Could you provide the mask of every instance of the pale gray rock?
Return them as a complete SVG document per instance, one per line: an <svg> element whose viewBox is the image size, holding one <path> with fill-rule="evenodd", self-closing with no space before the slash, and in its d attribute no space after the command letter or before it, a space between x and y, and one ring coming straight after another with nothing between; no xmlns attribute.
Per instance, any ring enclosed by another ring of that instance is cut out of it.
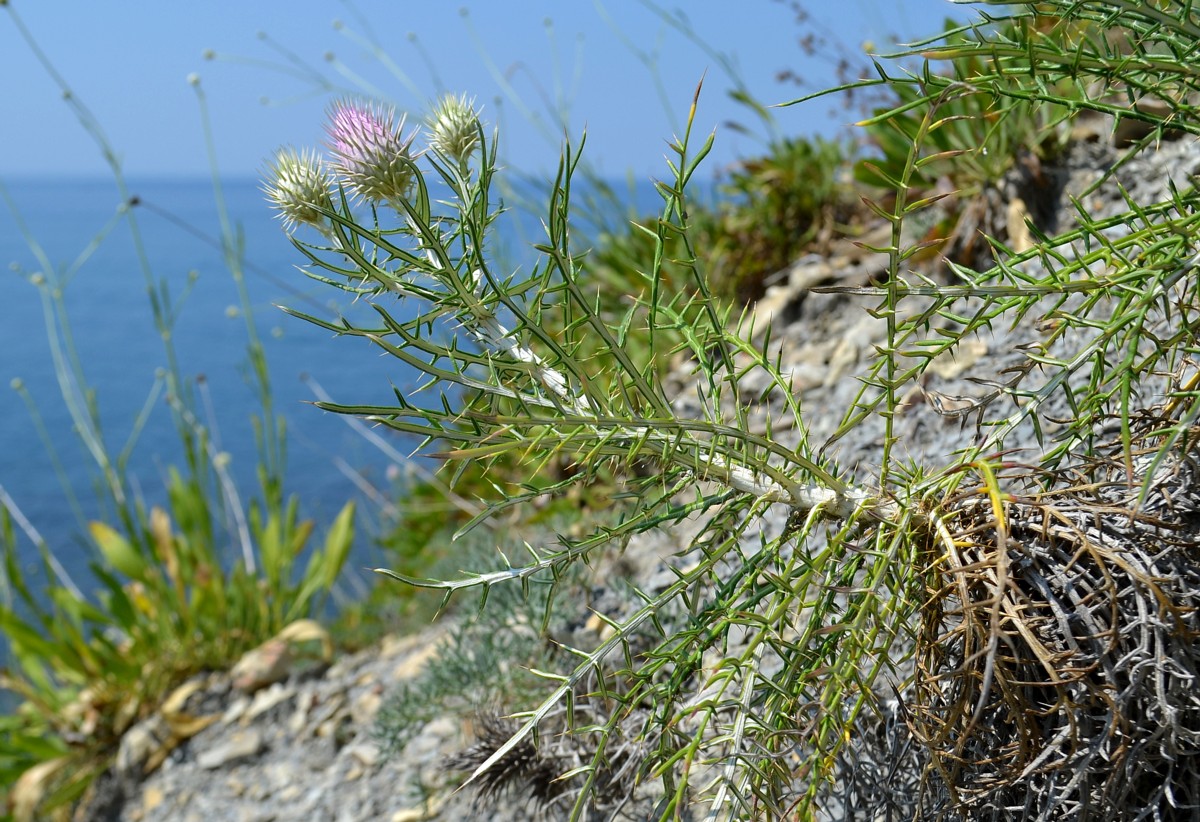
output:
<svg viewBox="0 0 1200 822"><path fill-rule="evenodd" d="M258 728L237 731L222 743L201 753L196 760L198 766L208 770L215 770L235 762L257 756L265 747L264 735Z"/></svg>

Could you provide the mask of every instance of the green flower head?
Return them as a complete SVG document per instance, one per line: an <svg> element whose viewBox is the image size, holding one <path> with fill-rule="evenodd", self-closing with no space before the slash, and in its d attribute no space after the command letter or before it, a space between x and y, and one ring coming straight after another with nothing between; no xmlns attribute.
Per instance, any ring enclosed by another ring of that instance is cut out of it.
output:
<svg viewBox="0 0 1200 822"><path fill-rule="evenodd" d="M406 199L414 179L411 146L415 133L406 139L402 135L404 116L397 124L393 109L379 107L343 100L335 103L330 110L330 121L327 128L334 169L353 193L369 203L388 202L394 204Z"/></svg>
<svg viewBox="0 0 1200 822"><path fill-rule="evenodd" d="M333 179L323 161L313 152L306 150L299 152L289 146L277 151L273 160L268 163L266 179L263 189L268 199L273 205L289 233L302 223L322 229L326 227L326 217L319 209L332 209L331 191Z"/></svg>
<svg viewBox="0 0 1200 822"><path fill-rule="evenodd" d="M474 100L463 95L458 97L448 94L441 99L427 118L427 123L431 132L429 146L436 152L459 163L465 163L479 143L479 117L474 105Z"/></svg>

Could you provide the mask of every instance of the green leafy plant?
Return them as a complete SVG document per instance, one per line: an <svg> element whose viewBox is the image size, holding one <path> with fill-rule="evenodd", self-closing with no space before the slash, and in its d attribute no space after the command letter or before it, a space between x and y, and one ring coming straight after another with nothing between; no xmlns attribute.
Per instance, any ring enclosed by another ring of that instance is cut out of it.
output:
<svg viewBox="0 0 1200 822"><path fill-rule="evenodd" d="M68 581L52 582L45 591L32 591L25 583L10 518L5 515L4 572L16 596L10 605L0 606L0 623L6 635L10 665L0 676L0 686L21 698L17 712L0 720L4 782L11 784L40 764L52 780L38 787L38 813L49 813L81 797L93 778L110 765L124 731L152 710L170 690L198 672L225 668L290 623L310 613L331 588L353 540L353 504L345 506L320 548L311 549L303 576L295 574L295 561L304 551L314 523L295 521L295 505L290 506L291 523L271 517L250 529L265 566L258 573L230 564L210 535L196 540L194 529L205 525L189 517L208 514L209 495L198 487L187 488L177 473L170 491L173 511L186 512L177 532L164 508L149 511L140 546L106 524L93 521L91 533L100 554L92 569L100 585L99 596L87 597ZM57 579L47 555L45 568L48 579Z"/></svg>
<svg viewBox="0 0 1200 822"><path fill-rule="evenodd" d="M503 491L462 528L610 472L631 507L589 534L526 548L527 558L444 581L391 575L447 597L476 592L483 607L497 586L550 586L632 540L667 533L681 553L673 580L597 614L608 630L562 644L561 669L533 672L546 681L542 701L511 710L512 726L488 725L467 781L496 791L495 772L539 775L559 759L546 740L583 739L559 780L571 819L635 804L652 818L671 819L704 805L712 818L811 818L830 808L972 818L1166 817L1198 806L1197 697L1194 428L1198 411L1195 342L1197 192L1171 187L1160 203L1125 198L1118 212L1101 218L1078 206L1078 227L1015 254L992 236L997 264L980 271L951 261L949 285L914 266L928 246L904 230L943 196L920 189L925 170L981 148L939 143L965 120L960 98L976 96L1021 123L1035 104L1139 118L1160 138L1167 128L1200 133L1192 104L1197 22L1190 4L1086 1L1028 4L959 41L956 30L899 57L932 62L877 81L917 91L874 118L905 135L901 161L881 179L890 192L869 205L890 230L879 284L828 288L861 302L883 329L857 395L831 436L819 443L770 341L722 307L703 272L686 189L713 140L693 146L690 126L674 144L660 218L643 230L650 242L623 314L605 317L584 278L587 260L572 244L570 198L579 149L567 145L551 194L538 266L523 275L497 271L488 254L496 148L479 123L471 151L447 155L438 139L421 152L384 111L351 102L336 109L330 140L349 175L326 174L312 156L294 155L267 184L307 235L294 235L314 277L355 291L379 313L373 326L301 316L341 335L360 337L425 374L425 390L379 406L322 404L422 438L434 455L463 464L513 460L533 477L552 460L575 466L559 482ZM926 386L934 364L987 329L1032 327L1045 335L1014 350L1015 363L960 407ZM901 458L899 445L913 394L936 413L976 418L975 436L964 447ZM673 403L658 376L667 354L690 366L692 403ZM833 456L852 432L881 443L870 464ZM895 787L885 780L897 749L911 767ZM967 78L934 70L951 58L975 67ZM397 299L421 306L415 320L397 318ZM1031 454L1009 453L1020 433L1039 445ZM299 200L287 180L322 179ZM754 399L738 390L748 376L763 378ZM774 505L789 512L781 529L766 525ZM360 185L387 167L387 188ZM1138 104L1149 97L1166 106L1166 117Z"/></svg>
<svg viewBox="0 0 1200 822"><path fill-rule="evenodd" d="M976 193L985 185L997 183L1024 150L1050 156L1062 146L1065 137L1060 127L1068 111L1050 106L1038 109L1009 102L973 80L994 71L994 64L987 51L977 47L986 40L1017 37L1016 26L1042 30L1041 17L997 22L976 22L965 26L949 22L936 41L947 44L944 49L927 53L930 58L958 45L953 57L946 57L940 77L952 77L962 85L947 85L940 104L942 124L923 139L924 162L914 171L912 183L932 189L942 177L950 179L965 197ZM856 164L855 177L865 184L894 190L922 121L922 100L937 80L914 73L903 81L891 77L888 86L896 98L892 105L880 107L872 118L860 124L883 156L878 159L865 159Z"/></svg>

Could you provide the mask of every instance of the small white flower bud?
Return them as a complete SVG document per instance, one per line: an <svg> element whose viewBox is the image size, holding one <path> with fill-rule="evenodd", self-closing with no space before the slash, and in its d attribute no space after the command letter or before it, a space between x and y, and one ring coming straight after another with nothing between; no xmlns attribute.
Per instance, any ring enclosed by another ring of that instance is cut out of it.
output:
<svg viewBox="0 0 1200 822"><path fill-rule="evenodd" d="M302 223L324 229L326 218L319 208L332 209L331 191L332 179L324 164L314 152L306 151L299 152L289 147L279 150L267 170L267 180L263 190L279 214L289 232Z"/></svg>

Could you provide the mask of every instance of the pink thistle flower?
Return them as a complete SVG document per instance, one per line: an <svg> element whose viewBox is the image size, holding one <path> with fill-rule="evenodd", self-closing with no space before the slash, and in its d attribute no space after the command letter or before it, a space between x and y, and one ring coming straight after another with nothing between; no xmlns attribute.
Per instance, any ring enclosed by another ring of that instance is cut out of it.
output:
<svg viewBox="0 0 1200 822"><path fill-rule="evenodd" d="M392 108L381 108L343 100L335 103L330 111L330 123L326 126L333 159L332 165L352 192L367 202L387 202L395 206L407 197L414 179L413 156L410 149L415 133L406 139L402 135L405 118L396 123Z"/></svg>

